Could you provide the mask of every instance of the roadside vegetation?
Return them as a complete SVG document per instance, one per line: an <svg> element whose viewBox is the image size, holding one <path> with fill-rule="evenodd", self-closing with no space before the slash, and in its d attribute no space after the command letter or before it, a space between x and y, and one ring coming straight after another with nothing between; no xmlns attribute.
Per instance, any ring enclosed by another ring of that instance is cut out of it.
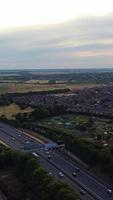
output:
<svg viewBox="0 0 113 200"><path fill-rule="evenodd" d="M65 107L61 106L57 106L50 108L43 106L34 107L34 111L29 114L19 114L15 116L15 120L11 120L10 123L15 126L26 129L34 131L41 134L41 135L49 138L55 141L59 140L63 140L66 145L67 149L87 163L91 168L99 167L102 173L106 174L110 179L113 184L113 134L112 119L103 119L87 116L67 115L66 112ZM10 121L5 121L8 122ZM64 120L64 125L63 123Z"/></svg>
<svg viewBox="0 0 113 200"><path fill-rule="evenodd" d="M79 200L81 199L79 195L77 194L65 184L58 181L57 181L50 176L48 174L41 166L40 163L33 158L31 154L21 152L17 151L17 152L11 150L1 145L0 146L0 188L5 196L6 196L8 200L23 200L27 199L32 200L51 200L49 199L56 200Z"/></svg>

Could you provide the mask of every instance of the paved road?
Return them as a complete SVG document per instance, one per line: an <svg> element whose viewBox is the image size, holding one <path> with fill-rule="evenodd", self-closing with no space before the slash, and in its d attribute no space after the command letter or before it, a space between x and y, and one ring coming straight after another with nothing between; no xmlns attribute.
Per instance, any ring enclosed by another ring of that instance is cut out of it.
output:
<svg viewBox="0 0 113 200"><path fill-rule="evenodd" d="M39 144L38 142L34 142L36 141L34 140L27 135L23 134L23 132L12 127L3 123L0 123L0 139L2 140L14 149L23 149L31 147L31 148L35 147L34 148L36 147L37 148Z"/></svg>
<svg viewBox="0 0 113 200"><path fill-rule="evenodd" d="M77 172L76 182L74 179L76 178L72 177L72 172L74 172L75 171L76 163L74 163L67 157L68 158L65 157L61 154L55 151L53 151L51 152L52 156L49 162L47 159L46 151L42 150L40 151L41 157L41 161L43 156L43 162L46 169L48 165L52 167L51 168L53 175L55 174L58 169L60 169L65 175L65 181L69 183L71 186L74 185L76 191L76 189L79 184L85 188L95 196L95 199L104 200L113 200L113 195L108 195L106 191L108 188L108 186L105 182L104 184L99 181L89 174L86 170L80 169L80 172ZM33 138L31 139L28 135L24 135L23 132L20 131L14 128L2 123L0 123L0 139L7 143L8 144L13 148L16 149L24 149L24 147L28 147L30 146L33 150L33 148L38 147L39 143L34 140ZM113 189L110 185L109 188L113 190ZM92 199L90 198L86 197L88 198L86 199ZM67 180L68 178L68 182ZM72 181L72 185L71 183Z"/></svg>
<svg viewBox="0 0 113 200"><path fill-rule="evenodd" d="M46 169L49 173L52 172L52 174L50 174L56 178L56 179L65 183L66 183L71 186L72 189L76 192L80 191L81 187L79 186L68 177L64 175L64 177L63 178L59 177L58 173L59 175L59 169L55 168L54 166L49 163L51 162L49 162L45 159L42 157L41 156L40 163L43 164L41 165L45 167L46 165ZM82 199L85 200L94 200L94 198L87 194L87 195L82 196Z"/></svg>
<svg viewBox="0 0 113 200"><path fill-rule="evenodd" d="M81 169L80 172L77 172L77 176L76 178L79 183L81 183L82 186L92 192L97 199L109 200L113 200L113 196L112 195L108 195L106 191L108 189L108 185L106 184L104 184L100 182L88 173L87 174L86 170ZM63 171L67 173L67 175L72 176L72 173L77 170L74 169L79 166L77 166L77 165L72 162L68 161L68 157L64 159L62 155L61 155L55 151L53 152L52 150L52 156L50 162L52 163L56 163L54 164L62 170L60 171ZM42 152L43 156L45 156L46 158L46 153ZM109 189L113 190L112 186L109 186Z"/></svg>
<svg viewBox="0 0 113 200"><path fill-rule="evenodd" d="M7 200L7 199L0 190L0 200Z"/></svg>

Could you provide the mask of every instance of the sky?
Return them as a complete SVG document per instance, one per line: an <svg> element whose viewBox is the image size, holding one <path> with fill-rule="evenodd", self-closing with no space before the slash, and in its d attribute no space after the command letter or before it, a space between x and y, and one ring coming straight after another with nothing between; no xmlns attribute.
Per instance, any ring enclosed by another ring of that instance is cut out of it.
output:
<svg viewBox="0 0 113 200"><path fill-rule="evenodd" d="M113 67L113 0L43 0L0 0L0 69L23 69L52 68L90 68Z"/></svg>

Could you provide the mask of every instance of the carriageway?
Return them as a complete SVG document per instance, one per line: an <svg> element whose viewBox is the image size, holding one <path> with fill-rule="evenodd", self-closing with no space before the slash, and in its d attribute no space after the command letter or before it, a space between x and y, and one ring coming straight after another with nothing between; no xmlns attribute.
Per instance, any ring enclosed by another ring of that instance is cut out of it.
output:
<svg viewBox="0 0 113 200"><path fill-rule="evenodd" d="M33 143L29 144L31 143L24 145L24 150L26 151L41 150L51 150L55 149L64 148L65 147L63 143L63 145L60 144L60 145L56 143L52 142L51 143L39 144L34 143L33 145Z"/></svg>

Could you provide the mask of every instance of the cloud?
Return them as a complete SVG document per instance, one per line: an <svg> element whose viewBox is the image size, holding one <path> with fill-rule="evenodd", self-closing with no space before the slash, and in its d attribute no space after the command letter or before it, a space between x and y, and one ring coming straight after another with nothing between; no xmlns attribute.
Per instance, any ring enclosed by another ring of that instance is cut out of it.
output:
<svg viewBox="0 0 113 200"><path fill-rule="evenodd" d="M87 17L81 18L63 23L55 25L43 26L32 26L25 28L24 27L0 33L0 67L3 68L36 68L43 67L41 68L52 67L98 67L113 67L113 14L101 17Z"/></svg>

